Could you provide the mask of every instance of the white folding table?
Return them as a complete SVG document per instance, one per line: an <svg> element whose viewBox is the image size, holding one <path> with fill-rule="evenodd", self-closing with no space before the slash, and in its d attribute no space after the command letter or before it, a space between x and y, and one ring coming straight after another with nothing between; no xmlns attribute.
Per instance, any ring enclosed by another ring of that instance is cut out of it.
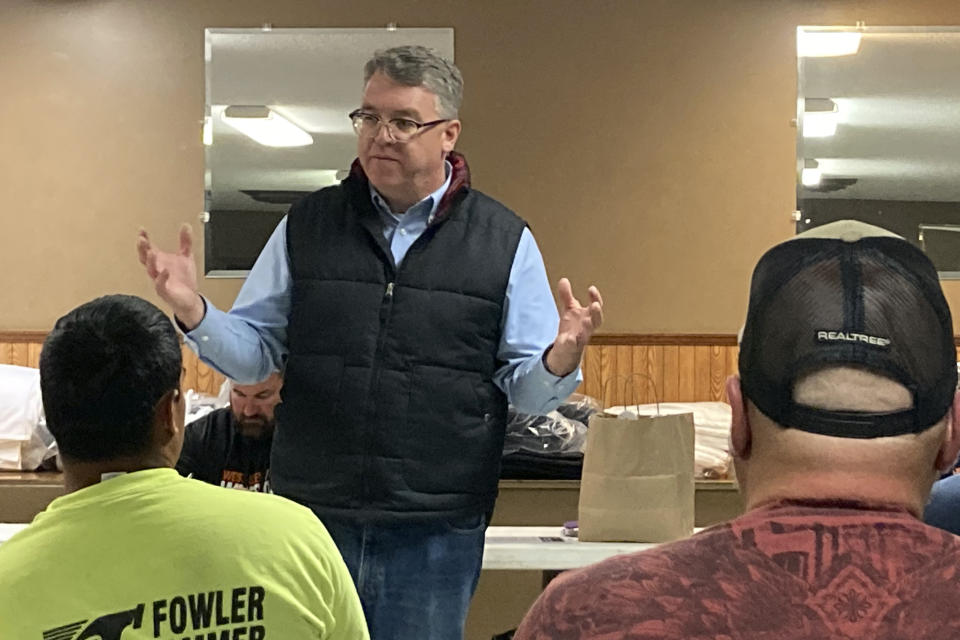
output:
<svg viewBox="0 0 960 640"><path fill-rule="evenodd" d="M580 542L575 538L561 535L561 526L528 526L492 526L487 529L482 568L489 570L524 570L557 571L576 568L592 564L613 556L654 548L658 543L597 542ZM0 544L28 525L25 524L0 524Z"/></svg>
<svg viewBox="0 0 960 640"><path fill-rule="evenodd" d="M492 570L564 570L586 566L616 555L641 551L655 547L658 543L597 542L581 542L574 538L561 535L561 527L525 526L518 527L504 526L492 526L487 529L482 568Z"/></svg>

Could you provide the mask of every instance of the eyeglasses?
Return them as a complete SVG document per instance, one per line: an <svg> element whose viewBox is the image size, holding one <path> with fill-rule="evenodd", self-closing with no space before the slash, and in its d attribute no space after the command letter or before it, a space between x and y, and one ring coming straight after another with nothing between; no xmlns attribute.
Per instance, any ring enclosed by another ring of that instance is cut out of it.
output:
<svg viewBox="0 0 960 640"><path fill-rule="evenodd" d="M402 143L408 141L424 129L450 120L448 119L440 119L422 123L408 118L394 118L385 120L377 115L357 109L348 115L358 136L375 136L378 132L381 125L385 125L389 136L396 142Z"/></svg>

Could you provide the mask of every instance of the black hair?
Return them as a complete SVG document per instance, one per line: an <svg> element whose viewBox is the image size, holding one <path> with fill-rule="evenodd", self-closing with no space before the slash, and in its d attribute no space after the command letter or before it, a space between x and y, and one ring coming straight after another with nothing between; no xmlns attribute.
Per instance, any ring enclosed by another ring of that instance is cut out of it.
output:
<svg viewBox="0 0 960 640"><path fill-rule="evenodd" d="M143 453L149 447L156 406L166 393L179 387L182 362L182 355L177 331L167 316L154 305L138 297L126 295L108 295L81 305L58 320L44 343L40 358L41 390L47 425L57 442L61 454L71 460L96 461Z"/></svg>

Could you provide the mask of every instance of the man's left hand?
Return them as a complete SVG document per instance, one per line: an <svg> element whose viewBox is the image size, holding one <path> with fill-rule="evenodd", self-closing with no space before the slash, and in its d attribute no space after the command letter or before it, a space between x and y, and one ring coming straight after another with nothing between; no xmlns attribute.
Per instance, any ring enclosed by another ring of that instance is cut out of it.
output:
<svg viewBox="0 0 960 640"><path fill-rule="evenodd" d="M566 277L559 280L558 291L561 309L558 335L546 354L545 363L547 370L554 375L562 377L571 373L579 366L584 348L589 342L591 336L602 323L603 317L603 302L599 290L594 286L590 286L588 290L591 301L588 306L582 306L574 296L570 282Z"/></svg>

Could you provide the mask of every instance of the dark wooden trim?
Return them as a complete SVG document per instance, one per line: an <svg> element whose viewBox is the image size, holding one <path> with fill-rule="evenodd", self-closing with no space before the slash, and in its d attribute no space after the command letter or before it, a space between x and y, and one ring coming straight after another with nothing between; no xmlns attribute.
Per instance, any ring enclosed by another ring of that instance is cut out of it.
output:
<svg viewBox="0 0 960 640"><path fill-rule="evenodd" d="M622 333L596 334L591 339L590 344L598 346L641 346L648 345L713 346L736 346L738 337L734 334L659 334ZM42 343L46 337L48 332L44 331L6 331L0 330L0 343ZM960 348L960 334L954 338L955 345Z"/></svg>
<svg viewBox="0 0 960 640"><path fill-rule="evenodd" d="M0 330L0 343L42 343L45 339L48 332L44 331L4 331Z"/></svg>
<svg viewBox="0 0 960 640"><path fill-rule="evenodd" d="M611 333L594 335L591 340L591 344L603 346L656 345L710 345L733 346L737 345L736 334L665 334ZM42 342L47 336L47 331L0 331L0 342L13 343L19 343Z"/></svg>
<svg viewBox="0 0 960 640"><path fill-rule="evenodd" d="M600 346L620 346L669 345L692 346L737 346L737 338L736 334L643 334L624 333L620 334L596 334L591 339L590 344Z"/></svg>
<svg viewBox="0 0 960 640"><path fill-rule="evenodd" d="M628 333L612 333L610 334L596 334L591 339L590 344L598 346L637 346L654 345L707 346L738 346L737 334L650 334ZM960 335L955 335L954 342L956 347L960 347Z"/></svg>
<svg viewBox="0 0 960 640"><path fill-rule="evenodd" d="M43 343L49 332L41 331L6 331L0 330L0 343ZM181 343L183 343L183 339L182 334L179 334Z"/></svg>

